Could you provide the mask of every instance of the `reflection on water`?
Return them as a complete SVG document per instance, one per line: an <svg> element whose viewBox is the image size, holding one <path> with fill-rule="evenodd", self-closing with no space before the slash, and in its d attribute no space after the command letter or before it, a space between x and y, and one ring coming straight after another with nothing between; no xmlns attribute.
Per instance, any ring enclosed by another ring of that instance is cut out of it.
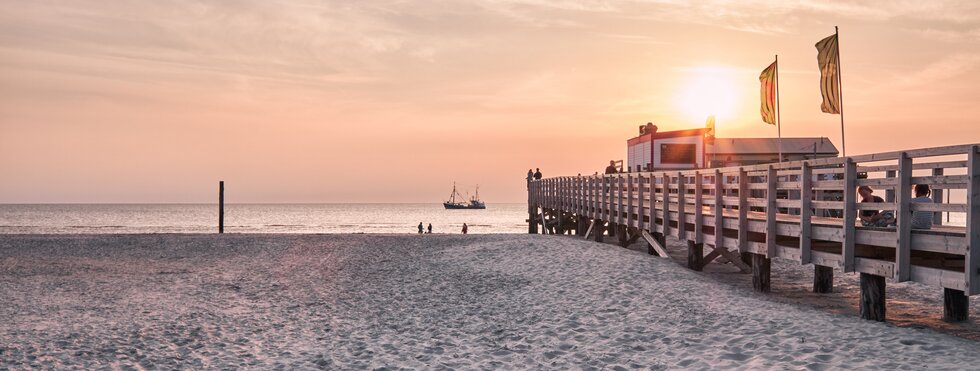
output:
<svg viewBox="0 0 980 371"><path fill-rule="evenodd" d="M434 233L460 233L463 222L468 224L469 233L526 233L527 204L490 204L486 210L445 210L441 204L225 204L225 233L417 233L417 223L432 224ZM218 205L199 204L36 204L32 205L0 205L0 233L212 233L217 231Z"/></svg>

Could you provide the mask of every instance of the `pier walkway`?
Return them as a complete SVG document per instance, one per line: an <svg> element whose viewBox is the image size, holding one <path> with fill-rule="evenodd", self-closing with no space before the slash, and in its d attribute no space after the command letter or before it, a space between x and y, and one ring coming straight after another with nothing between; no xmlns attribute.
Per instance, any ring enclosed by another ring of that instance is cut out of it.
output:
<svg viewBox="0 0 980 371"><path fill-rule="evenodd" d="M725 168L559 177L531 181L528 186L529 233L537 233L540 224L544 233L570 233L602 241L603 235L617 237L624 246L642 238L649 243L651 254L664 256L664 237L669 236L688 243L688 267L699 270L715 258L722 257L752 275L756 290L769 290L769 258L784 258L815 266L814 290L821 293L832 290L833 267L861 274L862 318L884 320L884 294L885 276L899 282L913 281L945 288L946 320L966 321L969 296L980 293L980 174L980 143L854 156ZM884 228L862 227L857 214L864 210L891 210L897 217L897 226ZM855 189L867 185L885 196L885 203L861 203ZM934 212L934 226L930 229L913 229L909 219L916 212ZM914 184L928 184L932 189L933 203L912 203Z"/></svg>

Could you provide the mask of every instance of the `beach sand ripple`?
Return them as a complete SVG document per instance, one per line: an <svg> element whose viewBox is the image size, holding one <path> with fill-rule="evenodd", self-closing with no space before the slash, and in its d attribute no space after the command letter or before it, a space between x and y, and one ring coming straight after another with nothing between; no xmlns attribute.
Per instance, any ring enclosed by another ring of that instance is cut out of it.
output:
<svg viewBox="0 0 980 371"><path fill-rule="evenodd" d="M870 369L964 369L976 367L980 344L930 330L898 327L771 300L746 288L725 285L666 260L651 258L643 253L566 237L517 235L165 235L7 236L0 239L0 367L160 369L183 368L340 369L561 369L772 368L824 370L844 367Z"/></svg>

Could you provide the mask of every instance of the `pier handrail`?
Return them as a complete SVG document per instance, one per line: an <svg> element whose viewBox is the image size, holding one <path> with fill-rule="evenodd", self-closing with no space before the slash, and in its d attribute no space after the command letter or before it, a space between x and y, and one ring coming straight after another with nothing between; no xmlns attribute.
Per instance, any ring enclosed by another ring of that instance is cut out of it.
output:
<svg viewBox="0 0 980 371"><path fill-rule="evenodd" d="M540 209L555 210L699 243L824 266L894 278L898 281L913 281L962 291L969 295L980 294L980 207L980 143L841 157L704 169L554 177L531 181L528 186L530 208L535 210L532 219L541 215ZM858 212L866 210L893 210L897 218L897 226L886 228L864 227L857 222ZM855 190L862 184L884 192L885 203L859 203ZM911 212L936 212L934 228L927 230L911 229ZM933 190L933 203L912 203L913 184L928 184ZM941 213L963 217L960 225L945 224ZM949 191L957 196L948 203L942 197Z"/></svg>

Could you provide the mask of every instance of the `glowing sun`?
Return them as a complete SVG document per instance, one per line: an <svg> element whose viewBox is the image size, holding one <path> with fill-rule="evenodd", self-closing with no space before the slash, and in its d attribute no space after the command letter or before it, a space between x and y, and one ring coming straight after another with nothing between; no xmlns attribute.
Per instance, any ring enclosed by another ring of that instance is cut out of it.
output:
<svg viewBox="0 0 980 371"><path fill-rule="evenodd" d="M737 93L734 73L731 69L712 67L702 67L690 71L686 84L681 87L678 97L678 106L688 119L698 122L703 122L707 116L714 115L719 119L731 118L735 113L737 102Z"/></svg>

